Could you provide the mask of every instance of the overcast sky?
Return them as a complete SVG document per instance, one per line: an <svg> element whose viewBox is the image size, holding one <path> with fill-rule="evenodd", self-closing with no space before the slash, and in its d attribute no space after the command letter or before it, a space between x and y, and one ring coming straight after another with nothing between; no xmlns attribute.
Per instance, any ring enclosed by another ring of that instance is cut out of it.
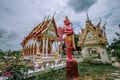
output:
<svg viewBox="0 0 120 80"><path fill-rule="evenodd" d="M26 36L27 36L30 31L43 20L45 16L50 15L52 15L56 10L55 19L58 27L59 26L63 26L63 21L65 16L68 16L72 23L75 31L77 34L80 30L80 25L83 29L85 26L86 14L86 10L88 13L90 18L95 25L99 22L99 21L101 17L103 21L102 24L103 26L105 20L107 22L106 29L107 37L110 44L115 36L115 32L120 32L120 29L118 28L118 24L120 24L120 0L0 0L0 49L7 50L11 49L14 50L18 50L22 48L20 44L24 38Z"/></svg>

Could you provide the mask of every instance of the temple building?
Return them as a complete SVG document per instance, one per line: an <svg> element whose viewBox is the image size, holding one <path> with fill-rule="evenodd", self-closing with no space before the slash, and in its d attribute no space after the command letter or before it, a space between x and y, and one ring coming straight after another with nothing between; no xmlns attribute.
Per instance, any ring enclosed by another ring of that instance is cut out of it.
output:
<svg viewBox="0 0 120 80"><path fill-rule="evenodd" d="M24 39L21 44L23 48L24 58L24 59L28 59L35 60L36 55L39 54L42 58L46 58L55 53L56 52L57 52L58 43L57 42L58 36L56 23L54 17L54 16L50 19L45 19L32 30Z"/></svg>
<svg viewBox="0 0 120 80"><path fill-rule="evenodd" d="M82 51L81 52L83 56L84 57L92 55L93 52L96 52L96 54L99 54L101 58L101 60L103 63L108 62L108 58L106 48L107 42L108 44L105 31L106 22L101 28L101 24L100 26L101 22L101 19L97 25L93 25L91 21L88 16L87 14L87 16L86 25L84 29L81 29L81 33L79 35L79 39L78 46L80 46Z"/></svg>

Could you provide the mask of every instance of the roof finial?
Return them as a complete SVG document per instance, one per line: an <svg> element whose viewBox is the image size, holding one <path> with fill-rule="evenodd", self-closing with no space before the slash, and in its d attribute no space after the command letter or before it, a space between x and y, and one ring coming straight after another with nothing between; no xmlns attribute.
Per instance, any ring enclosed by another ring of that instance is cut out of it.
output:
<svg viewBox="0 0 120 80"><path fill-rule="evenodd" d="M50 19L50 15L48 15L47 18L48 21Z"/></svg>
<svg viewBox="0 0 120 80"><path fill-rule="evenodd" d="M46 15L43 20L43 22L46 18Z"/></svg>
<svg viewBox="0 0 120 80"><path fill-rule="evenodd" d="M97 27L99 27L102 21L101 17L100 20L98 24L97 23Z"/></svg>
<svg viewBox="0 0 120 80"><path fill-rule="evenodd" d="M81 25L80 28L82 31Z"/></svg>
<svg viewBox="0 0 120 80"><path fill-rule="evenodd" d="M53 16L54 17L56 13L56 11L54 11Z"/></svg>
<svg viewBox="0 0 120 80"><path fill-rule="evenodd" d="M106 28L105 29L106 24L106 20L103 26L104 31Z"/></svg>
<svg viewBox="0 0 120 80"><path fill-rule="evenodd" d="M87 21L89 21L89 19L88 12L86 12L87 17Z"/></svg>

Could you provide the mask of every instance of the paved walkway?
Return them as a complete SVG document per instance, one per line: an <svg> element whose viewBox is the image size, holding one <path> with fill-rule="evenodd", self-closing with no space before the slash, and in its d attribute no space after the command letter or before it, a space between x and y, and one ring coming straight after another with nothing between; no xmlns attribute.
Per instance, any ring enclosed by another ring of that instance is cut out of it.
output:
<svg viewBox="0 0 120 80"><path fill-rule="evenodd" d="M120 69L118 69L118 70L113 72L113 73L108 74L108 79L113 80L120 80Z"/></svg>
<svg viewBox="0 0 120 80"><path fill-rule="evenodd" d="M118 62L114 62L116 63L112 63L113 66L118 68L119 69L109 74L108 75L108 79L113 80L120 80L120 63Z"/></svg>

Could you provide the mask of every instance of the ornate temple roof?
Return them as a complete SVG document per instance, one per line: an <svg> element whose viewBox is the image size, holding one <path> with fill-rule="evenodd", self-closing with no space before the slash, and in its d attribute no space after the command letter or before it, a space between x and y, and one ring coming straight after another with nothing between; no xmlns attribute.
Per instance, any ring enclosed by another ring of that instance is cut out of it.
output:
<svg viewBox="0 0 120 80"><path fill-rule="evenodd" d="M86 27L83 29L81 29L81 33L79 35L79 41L78 46L83 46L92 45L96 45L101 44L106 45L107 44L107 40L105 30L105 28L106 22L103 26L102 28L101 25L100 26L102 20L99 21L97 25L93 25L91 21L91 19L90 21L88 16L87 14Z"/></svg>
<svg viewBox="0 0 120 80"><path fill-rule="evenodd" d="M55 29L54 31L56 34L58 36L56 23L54 17L50 18L52 19L46 19L44 20L33 29L24 39L21 44L23 47L24 45L28 40L32 38L37 39L38 39L42 38L45 34L43 34L44 32L50 28L51 23L53 23L53 25Z"/></svg>

